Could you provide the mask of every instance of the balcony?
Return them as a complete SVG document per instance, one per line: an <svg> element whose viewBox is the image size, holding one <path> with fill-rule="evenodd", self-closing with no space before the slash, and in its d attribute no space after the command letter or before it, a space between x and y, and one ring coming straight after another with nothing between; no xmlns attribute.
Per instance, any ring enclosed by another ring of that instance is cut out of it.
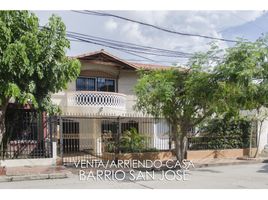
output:
<svg viewBox="0 0 268 200"><path fill-rule="evenodd" d="M70 108L75 108L76 111L81 112L81 111L88 112L88 111L93 112L100 112L100 108L103 113L106 113L115 112L115 114L118 112L125 112L126 110L126 95L119 93L106 92L92 91L75 91L73 92L68 92L66 93L67 97L67 109L69 110L71 109L73 113L75 111L74 110ZM86 109L90 107L90 110Z"/></svg>

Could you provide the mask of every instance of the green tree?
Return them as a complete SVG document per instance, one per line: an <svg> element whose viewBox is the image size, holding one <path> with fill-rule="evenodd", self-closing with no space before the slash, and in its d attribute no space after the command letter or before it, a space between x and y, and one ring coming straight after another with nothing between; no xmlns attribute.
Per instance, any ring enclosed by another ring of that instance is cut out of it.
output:
<svg viewBox="0 0 268 200"><path fill-rule="evenodd" d="M2 137L5 131L5 115L9 101L12 101L22 105L30 102L37 109L41 111L46 111L50 113L57 112L57 107L53 105L50 98L52 93L55 93L67 87L67 83L73 80L79 75L80 69L80 64L78 60L66 58L66 49L70 47L70 44L66 37L66 29L64 24L58 16L51 16L47 25L40 28L38 18L32 13L28 11L0 11L0 141L2 141Z"/></svg>
<svg viewBox="0 0 268 200"><path fill-rule="evenodd" d="M207 118L217 116L231 118L239 117L243 111L247 111L246 115L252 120L258 120L260 125L259 132L260 137L261 127L266 116L260 115L261 109L267 107L268 95L268 51L267 36L263 36L254 42L242 41L238 42L232 47L224 51L220 50L214 43L208 52L196 54L189 62L191 69L187 70L172 69L151 71L142 71L140 78L135 88L135 90L138 98L136 108L151 115L156 116L163 115L172 125L173 138L175 142L176 154L178 159L183 159L185 151L185 140L188 130L198 125ZM248 113L253 113L253 118L252 116Z"/></svg>
<svg viewBox="0 0 268 200"><path fill-rule="evenodd" d="M213 114L214 112L215 95L217 90L217 82L214 81L213 74L205 72L199 67L194 67L190 70L179 70L175 68L166 70L142 71L140 73L140 79L135 87L135 91L137 96L137 101L136 108L148 114L155 116L162 116L172 125L172 136L175 143L175 148L177 159L181 160L184 159L186 144L186 136L190 129L198 125L205 119Z"/></svg>
<svg viewBox="0 0 268 200"><path fill-rule="evenodd" d="M214 73L217 74L217 78L221 86L221 88L224 94L224 105L229 108L237 114L242 114L247 116L252 122L257 121L259 125L258 132L257 149L259 148L260 138L263 123L267 116L268 90L268 47L267 49L268 41L268 36L263 36L254 42L251 42L242 40L233 47L227 49L222 64L216 67ZM257 151L255 155L257 157Z"/></svg>

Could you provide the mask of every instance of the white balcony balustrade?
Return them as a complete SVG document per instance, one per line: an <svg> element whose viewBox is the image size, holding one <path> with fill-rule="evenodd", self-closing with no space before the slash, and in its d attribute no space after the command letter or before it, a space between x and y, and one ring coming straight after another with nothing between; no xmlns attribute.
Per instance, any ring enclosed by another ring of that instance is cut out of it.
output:
<svg viewBox="0 0 268 200"><path fill-rule="evenodd" d="M73 92L67 92L67 106L84 107L103 107L103 108L107 107L116 109L125 110L126 108L126 95L119 93L106 92L92 91L77 91Z"/></svg>

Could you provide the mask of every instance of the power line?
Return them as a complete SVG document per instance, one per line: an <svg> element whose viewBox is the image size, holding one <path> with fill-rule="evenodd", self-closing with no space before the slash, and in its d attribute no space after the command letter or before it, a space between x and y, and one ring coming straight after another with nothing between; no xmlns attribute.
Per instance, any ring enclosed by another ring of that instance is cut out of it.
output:
<svg viewBox="0 0 268 200"><path fill-rule="evenodd" d="M178 61L176 60L172 60L174 61L168 60L156 60L150 59L146 57L141 56L137 54L133 54L128 52L124 52L138 57L145 58L143 59L137 59L127 58L123 58L123 60L137 62L149 61L148 60L153 62L160 63L175 63ZM84 43L84 41L73 39L69 39L69 41L76 42L80 42ZM181 59L187 59L189 58L180 57L182 58L178 58ZM109 46L108 48L110 48Z"/></svg>
<svg viewBox="0 0 268 200"><path fill-rule="evenodd" d="M148 60L154 62L158 62L156 61L151 59L137 54L130 52L126 50L121 49L111 46L101 44L93 42L87 41L83 39L77 39L78 41L83 42L89 43L97 45L99 45L114 49L122 52L127 53L131 55L132 55Z"/></svg>
<svg viewBox="0 0 268 200"><path fill-rule="evenodd" d="M66 35L69 40L77 42L81 42L88 43L96 45L103 46L117 50L128 54L132 55L157 63L158 61L143 56L144 54L153 56L172 57L177 58L175 59L184 58L188 58L192 56L194 54L190 53L189 53L164 49L147 46L134 44L132 43L118 41L99 37L89 35L80 33L78 33L71 31L66 31ZM49 28L44 26L40 26L40 28L44 28L49 29Z"/></svg>
<svg viewBox="0 0 268 200"><path fill-rule="evenodd" d="M109 44L119 46L121 47L133 49L141 51L160 52L165 54L174 55L181 55L192 56L193 54L194 53L189 53L178 51L170 50L159 48L149 46L139 45L133 43L125 42L114 40L88 35L74 32L70 31L67 31L67 36L76 37L85 39L97 42L104 42L107 44Z"/></svg>
<svg viewBox="0 0 268 200"><path fill-rule="evenodd" d="M74 38L80 41L89 43L97 45L104 46L110 48L126 53L142 58L148 60L152 62L158 62L154 60L146 57L144 56L138 55L142 53L143 54L153 55L162 56L166 56L168 55L154 54L146 52L142 52L136 51L131 50L117 47L105 44L103 44L99 43L86 40L81 38L73 37ZM170 57L172 57L171 55ZM175 57L174 55L173 57Z"/></svg>
<svg viewBox="0 0 268 200"><path fill-rule="evenodd" d="M166 55L171 55L176 57L179 56L185 56L190 57L188 56L193 56L193 53L184 52L173 50L169 50L161 48L151 47L152 46L139 45L132 43L119 41L117 40L113 40L105 38L79 33L71 31L66 31L66 33L67 37L76 39L76 40L80 39L80 42L82 38L84 42L90 41L112 45L123 48L127 48L133 50L141 51L145 51L153 53L162 53ZM48 28L44 26L40 26L40 28L44 28L48 29Z"/></svg>
<svg viewBox="0 0 268 200"><path fill-rule="evenodd" d="M185 36L196 37L200 37L202 38L216 40L228 42L232 42L233 43L238 42L237 40L233 40L221 38L209 36L197 34L188 33L180 32L173 30L172 30L162 27L147 23L135 20L117 15L116 15L109 13L100 12L94 11L84 10L86 11L72 11L74 12L82 14L90 15L103 16L117 18L119 19L128 21L146 26L160 30L166 32L179 35Z"/></svg>
<svg viewBox="0 0 268 200"><path fill-rule="evenodd" d="M175 51L158 48L147 46L140 45L113 40L88 35L84 34L77 33L69 31L67 31L67 37L82 41L110 47L112 46L115 47L126 50L129 50L135 53L142 53L146 54L159 56L174 57L189 57L193 55L192 53L188 53L179 51Z"/></svg>
<svg viewBox="0 0 268 200"><path fill-rule="evenodd" d="M138 48L134 48L129 46L125 46L121 44L114 43L110 43L106 41L95 40L90 38L81 37L76 35L67 33L67 37L90 43L93 44L107 47L114 48L122 50L129 51L127 52L139 53L156 56L171 57L190 57L190 55L181 53L176 54L174 53L166 53L159 51L153 51L145 49Z"/></svg>

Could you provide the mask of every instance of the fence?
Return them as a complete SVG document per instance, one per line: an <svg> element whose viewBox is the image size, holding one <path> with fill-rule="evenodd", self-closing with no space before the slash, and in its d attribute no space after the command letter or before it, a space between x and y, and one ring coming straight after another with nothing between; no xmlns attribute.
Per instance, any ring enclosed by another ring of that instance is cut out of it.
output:
<svg viewBox="0 0 268 200"><path fill-rule="evenodd" d="M9 109L6 122L6 133L2 141L0 152L1 159L43 158L52 158L52 141L57 141L58 153L63 160L64 164L72 163L81 160L117 160L119 154L170 151L175 148L171 138L171 127L164 119L134 115L123 116L87 115L80 116L68 115L49 117L33 110L17 109ZM198 137L188 137L187 150L231 149L245 148L249 147L249 142L246 138L238 137ZM252 143L252 147L256 147L256 137Z"/></svg>
<svg viewBox="0 0 268 200"><path fill-rule="evenodd" d="M18 109L10 108L6 114L6 131L3 138L1 142L0 151L0 159L15 159L38 158L48 158L52 157L52 122L50 125L47 120L51 121L50 118L46 118L43 114L31 109Z"/></svg>
<svg viewBox="0 0 268 200"><path fill-rule="evenodd" d="M237 137L232 137L228 136L224 137L210 137L202 136L198 137L189 137L187 142L187 146L188 150L205 150L224 149L233 149L248 148L249 146L249 138ZM252 141L252 147L256 147L256 138L253 138Z"/></svg>
<svg viewBox="0 0 268 200"><path fill-rule="evenodd" d="M66 115L60 117L59 121L60 133L58 137L59 144L61 155L63 159L63 163L66 164L81 160L115 160L118 154L128 153L151 152L164 151L172 149L170 137L171 133L169 124L163 119L159 119L150 117L132 116L122 116L118 117L114 116L70 116Z"/></svg>

